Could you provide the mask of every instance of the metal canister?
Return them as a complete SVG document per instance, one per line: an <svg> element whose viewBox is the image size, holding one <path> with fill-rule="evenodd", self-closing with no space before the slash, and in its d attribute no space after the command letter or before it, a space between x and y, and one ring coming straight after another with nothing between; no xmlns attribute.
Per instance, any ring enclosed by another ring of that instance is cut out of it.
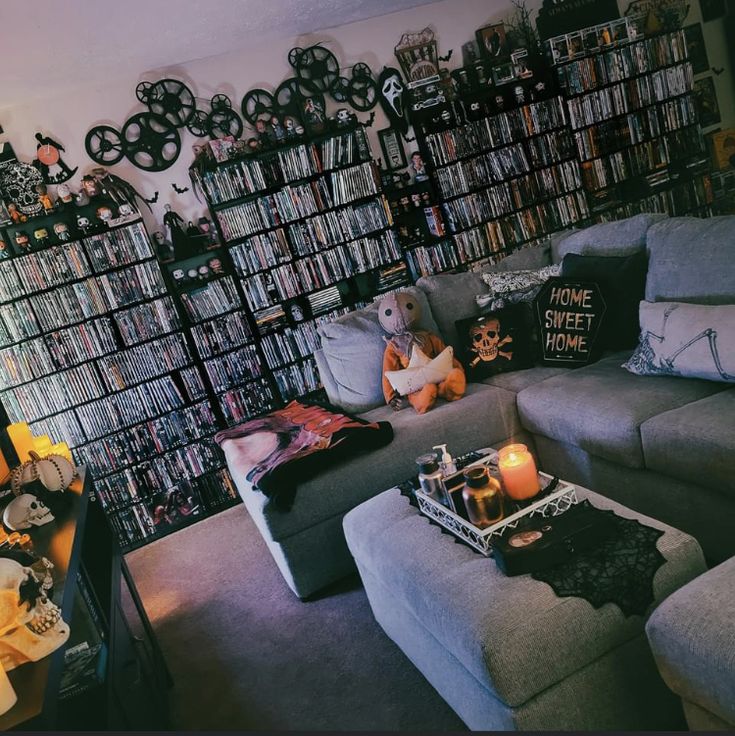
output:
<svg viewBox="0 0 735 736"><path fill-rule="evenodd" d="M499 481L489 475L488 469L483 466L476 466L466 470L464 474L465 482L462 495L470 522L482 530L503 519L504 513L502 492Z"/></svg>
<svg viewBox="0 0 735 736"><path fill-rule="evenodd" d="M418 477L421 488L428 496L440 503L451 508L438 459L435 453L428 453L417 457L416 462L419 468L419 472Z"/></svg>

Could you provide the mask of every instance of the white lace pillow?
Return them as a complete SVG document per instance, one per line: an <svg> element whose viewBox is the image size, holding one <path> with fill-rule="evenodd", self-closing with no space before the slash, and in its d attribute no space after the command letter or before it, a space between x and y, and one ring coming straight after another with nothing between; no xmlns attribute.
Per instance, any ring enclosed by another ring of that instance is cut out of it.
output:
<svg viewBox="0 0 735 736"><path fill-rule="evenodd" d="M481 307L488 306L492 309L499 309L511 304L530 301L534 299L543 284L550 278L559 275L561 271L561 264L547 266L534 270L519 270L515 271L482 273L482 278L489 288L489 294L477 295L476 300Z"/></svg>

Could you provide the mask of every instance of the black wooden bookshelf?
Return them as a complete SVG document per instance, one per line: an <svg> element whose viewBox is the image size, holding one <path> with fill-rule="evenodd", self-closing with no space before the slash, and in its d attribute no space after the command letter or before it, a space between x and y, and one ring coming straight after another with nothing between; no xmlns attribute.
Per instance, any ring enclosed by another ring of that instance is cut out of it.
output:
<svg viewBox="0 0 735 736"><path fill-rule="evenodd" d="M0 397L8 422L28 421L31 431L69 443L77 463L86 464L96 481L96 494L125 550L177 529L190 519L177 508L157 518L157 501L175 488L191 495L192 503L182 505L195 518L201 518L236 498L228 478L222 477L222 493L213 493L205 476L224 472L224 459L210 437L222 424L212 411L188 333L173 300L163 311L168 317L158 324L149 311L169 299L170 289L159 266L143 222L138 218L65 242L50 242L0 262L0 310L22 304L26 318L22 335L0 341L2 388ZM148 335L139 340L118 321L132 315ZM198 486L207 485L208 501L201 499Z"/></svg>

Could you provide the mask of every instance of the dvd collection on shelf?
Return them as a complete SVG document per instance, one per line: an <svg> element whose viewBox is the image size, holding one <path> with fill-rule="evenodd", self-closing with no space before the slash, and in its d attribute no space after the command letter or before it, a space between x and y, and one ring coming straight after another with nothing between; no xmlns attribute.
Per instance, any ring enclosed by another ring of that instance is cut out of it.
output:
<svg viewBox="0 0 735 736"><path fill-rule="evenodd" d="M9 259L0 265L0 378L3 382L0 398L9 421L26 421L35 434L45 434L68 443L77 462L88 464L98 485L96 489L103 504L105 491L126 494L128 500L141 499L137 513L119 524L111 503L105 507L125 549L159 531L150 503L155 494L173 487L183 478L222 471L222 455L206 437L220 428L207 398L207 388L194 361L178 313L142 222L137 221ZM198 504L199 514L212 509L221 501L233 499L231 490L220 484L220 495L207 479L207 505ZM118 494L115 505L125 502Z"/></svg>

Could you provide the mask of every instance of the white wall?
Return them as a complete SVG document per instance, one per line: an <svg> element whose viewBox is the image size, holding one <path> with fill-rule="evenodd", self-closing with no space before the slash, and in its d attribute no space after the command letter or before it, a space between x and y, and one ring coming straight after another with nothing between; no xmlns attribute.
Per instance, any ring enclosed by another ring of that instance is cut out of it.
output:
<svg viewBox="0 0 735 736"><path fill-rule="evenodd" d="M253 87L272 89L294 73L287 61L287 53L292 46L304 47L321 41L336 55L347 77L352 65L359 61L367 62L377 75L383 65L399 66L392 50L403 32L420 30L429 24L435 32L441 56L453 48L454 54L447 66L453 68L461 65L461 45L474 37L475 28L506 19L513 13L509 0L444 0L439 2L286 41L264 45L245 38L242 51L147 71L136 69L134 58L120 60L120 76L104 85L85 86L83 79L74 80L54 97L0 110L0 121L6 134L1 139L11 141L18 157L29 162L35 155L35 133L39 130L63 144L66 149L64 157L70 166L80 166L72 184L77 185L82 175L94 166L84 150L84 137L92 126L103 123L119 128L132 113L145 110L135 97L135 86L142 79L154 81L167 75L185 81L196 95L207 100L218 91L228 94L238 110L243 95ZM182 129L182 152L175 164L164 172L155 174L142 171L124 160L110 169L130 181L148 198L157 190L161 193L151 216L144 212L149 228L158 229L163 213L163 204L170 203L186 219L195 219L207 209L189 192L178 196L170 185L189 186L187 170L192 160L191 145L201 141ZM735 101L732 94L733 84L723 25L719 20L704 25L710 65L727 69L716 81L723 126L735 125ZM687 23L700 21L698 1L693 0ZM377 106L373 132L388 125ZM375 156L381 155L376 137L373 141ZM541 0L531 0L528 7L540 7ZM340 106L328 101L328 112ZM359 117L363 120L369 115L363 112ZM150 43L156 43L153 31Z"/></svg>

